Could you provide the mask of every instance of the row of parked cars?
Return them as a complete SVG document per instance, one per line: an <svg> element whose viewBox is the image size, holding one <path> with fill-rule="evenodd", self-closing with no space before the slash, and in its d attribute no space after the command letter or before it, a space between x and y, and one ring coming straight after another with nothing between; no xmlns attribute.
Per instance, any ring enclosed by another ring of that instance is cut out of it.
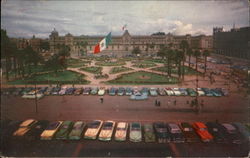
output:
<svg viewBox="0 0 250 158"><path fill-rule="evenodd" d="M104 93L107 93L112 96L116 95L120 96L125 95L129 96L134 95L136 95L159 96L157 95L166 96L164 95L173 96L218 96L216 97L222 96L226 96L228 95L228 91L226 89L222 88L215 88L211 89L207 88L168 88L170 87L164 88L148 88L144 87L140 89L136 87L132 88L133 87L118 87L120 88L113 87L106 89L108 88L103 87L97 88L99 87L85 87L80 88L68 87L65 86L61 87L38 87L36 90L34 87L18 88L12 88L4 89L2 90L2 94L7 95L11 94L14 95L21 95L25 98L35 97L36 93L37 97L41 97L45 95L96 95L100 95L101 96L106 94Z"/></svg>
<svg viewBox="0 0 250 158"><path fill-rule="evenodd" d="M220 143L231 143L240 144L245 142L249 142L250 138L250 126L245 125L240 123L227 123L209 122L205 124L201 122L187 123L189 122L183 122L179 124L175 123L157 122L151 123L147 123L143 124L139 122L133 122L129 123L125 122L120 122L96 120L87 123L82 121L78 121L74 122L70 121L55 121L51 122L43 120L39 121L33 119L29 119L22 122L17 130L12 134L16 138L26 138L29 140L39 139L44 140L58 139L59 140L70 140L91 139L97 139L101 141L109 141L113 139L117 141L126 141L128 137L130 142L140 142L144 140L146 142L157 142L161 143L172 142L178 143L185 142L209 142L214 141Z"/></svg>

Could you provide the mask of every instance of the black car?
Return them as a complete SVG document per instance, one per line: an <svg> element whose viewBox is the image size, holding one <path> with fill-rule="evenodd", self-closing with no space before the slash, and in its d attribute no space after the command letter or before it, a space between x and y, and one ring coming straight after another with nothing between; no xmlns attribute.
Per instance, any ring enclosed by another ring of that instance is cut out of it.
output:
<svg viewBox="0 0 250 158"><path fill-rule="evenodd" d="M25 134L24 138L28 140L39 140L40 138L41 133L45 130L49 123L49 121L45 120L41 120L39 121Z"/></svg>
<svg viewBox="0 0 250 158"><path fill-rule="evenodd" d="M44 94L46 91L48 87L41 87L38 92L39 93Z"/></svg>
<svg viewBox="0 0 250 158"><path fill-rule="evenodd" d="M170 142L170 135L168 131L166 123L162 122L157 122L153 123L154 128L156 132L157 139L159 143L163 143Z"/></svg>
<svg viewBox="0 0 250 158"><path fill-rule="evenodd" d="M242 143L244 139L240 132L231 124L227 123L223 123L222 126L223 126L222 130L223 128L223 132L227 139L230 143L238 144L242 144Z"/></svg>
<svg viewBox="0 0 250 158"><path fill-rule="evenodd" d="M214 122L207 122L206 125L208 129L208 132L214 136L214 140L219 143L225 143L227 142L226 137L223 132L223 126L221 124Z"/></svg>
<svg viewBox="0 0 250 158"><path fill-rule="evenodd" d="M185 138L186 143L187 142L199 142L200 140L199 136L197 135L193 128L190 124L186 122L182 122L180 125L181 128Z"/></svg>
<svg viewBox="0 0 250 158"><path fill-rule="evenodd" d="M185 141L184 136L180 128L177 124L173 123L168 123L167 125L169 133L170 133L170 137L172 142L180 143Z"/></svg>

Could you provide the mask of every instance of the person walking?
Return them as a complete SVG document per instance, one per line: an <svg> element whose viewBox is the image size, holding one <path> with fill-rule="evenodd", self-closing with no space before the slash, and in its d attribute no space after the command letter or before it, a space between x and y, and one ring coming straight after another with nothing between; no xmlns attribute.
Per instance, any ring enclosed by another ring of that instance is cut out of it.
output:
<svg viewBox="0 0 250 158"><path fill-rule="evenodd" d="M177 102L178 101L174 100L174 104L175 106Z"/></svg>
<svg viewBox="0 0 250 158"><path fill-rule="evenodd" d="M158 102L158 106L160 107L161 106L161 102L159 100Z"/></svg>
<svg viewBox="0 0 250 158"><path fill-rule="evenodd" d="M104 101L103 97L100 98L101 103L105 102Z"/></svg>
<svg viewBox="0 0 250 158"><path fill-rule="evenodd" d="M158 104L157 98L155 101L155 106L159 105Z"/></svg>

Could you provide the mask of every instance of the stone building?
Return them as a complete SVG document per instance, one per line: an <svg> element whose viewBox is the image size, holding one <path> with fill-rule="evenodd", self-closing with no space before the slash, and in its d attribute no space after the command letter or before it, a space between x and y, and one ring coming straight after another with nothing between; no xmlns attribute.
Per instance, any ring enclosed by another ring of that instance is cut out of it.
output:
<svg viewBox="0 0 250 158"><path fill-rule="evenodd" d="M138 47L143 55L155 55L159 50L161 46L168 46L172 45L172 48L176 49L180 49L180 44L182 40L186 40L190 46L194 46L194 49L203 49L212 48L211 42L212 38L211 36L204 36L197 38L192 36L188 34L183 36L175 36L169 33L165 35L166 34L156 35L130 35L126 29L122 36L112 36L112 41L108 48L97 55L111 55L122 56L126 55L131 54L134 48ZM64 36L59 36L59 33L54 29L51 33L49 37L50 48L52 52L57 52L60 45L63 44L67 45L71 48L71 52L70 52L72 56L77 56L83 52L89 55L93 54L94 46L104 38L104 36L87 36L83 35L79 36L74 36L69 33ZM199 40L198 44L192 44L192 41L196 41ZM192 40L194 38L197 40Z"/></svg>
<svg viewBox="0 0 250 158"><path fill-rule="evenodd" d="M250 27L236 28L234 28L229 31L223 31L223 30L222 26L221 28L216 27L214 28L213 29L213 38L214 52L218 54L227 56L241 58L250 60Z"/></svg>

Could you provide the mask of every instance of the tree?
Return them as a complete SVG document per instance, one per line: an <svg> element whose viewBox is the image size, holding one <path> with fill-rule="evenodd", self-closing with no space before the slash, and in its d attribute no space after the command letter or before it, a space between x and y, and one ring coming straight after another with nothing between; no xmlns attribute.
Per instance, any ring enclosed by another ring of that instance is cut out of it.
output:
<svg viewBox="0 0 250 158"><path fill-rule="evenodd" d="M210 56L210 52L207 50L206 49L203 53L203 55L205 63L204 69L204 73L206 73L207 65L207 57Z"/></svg>
<svg viewBox="0 0 250 158"><path fill-rule="evenodd" d="M140 51L139 47L135 47L132 51L132 54L134 54L138 56L140 53L141 55L141 49Z"/></svg>
<svg viewBox="0 0 250 158"><path fill-rule="evenodd" d="M50 48L49 42L47 41L42 41L40 47L42 50L47 50L47 52Z"/></svg>
<svg viewBox="0 0 250 158"><path fill-rule="evenodd" d="M188 40L182 40L180 44L180 48L181 48L183 52L181 53L182 57L182 78L184 81L185 69L185 63L186 57L185 59L188 48L189 50L189 45L187 41Z"/></svg>
<svg viewBox="0 0 250 158"><path fill-rule="evenodd" d="M200 50L195 50L194 53L194 55L196 59L196 67L195 68L197 72L198 69L198 57L201 55Z"/></svg>
<svg viewBox="0 0 250 158"><path fill-rule="evenodd" d="M186 53L189 57L188 62L189 62L189 66L190 68L191 61L191 57L193 54L193 52L191 48L189 48Z"/></svg>

